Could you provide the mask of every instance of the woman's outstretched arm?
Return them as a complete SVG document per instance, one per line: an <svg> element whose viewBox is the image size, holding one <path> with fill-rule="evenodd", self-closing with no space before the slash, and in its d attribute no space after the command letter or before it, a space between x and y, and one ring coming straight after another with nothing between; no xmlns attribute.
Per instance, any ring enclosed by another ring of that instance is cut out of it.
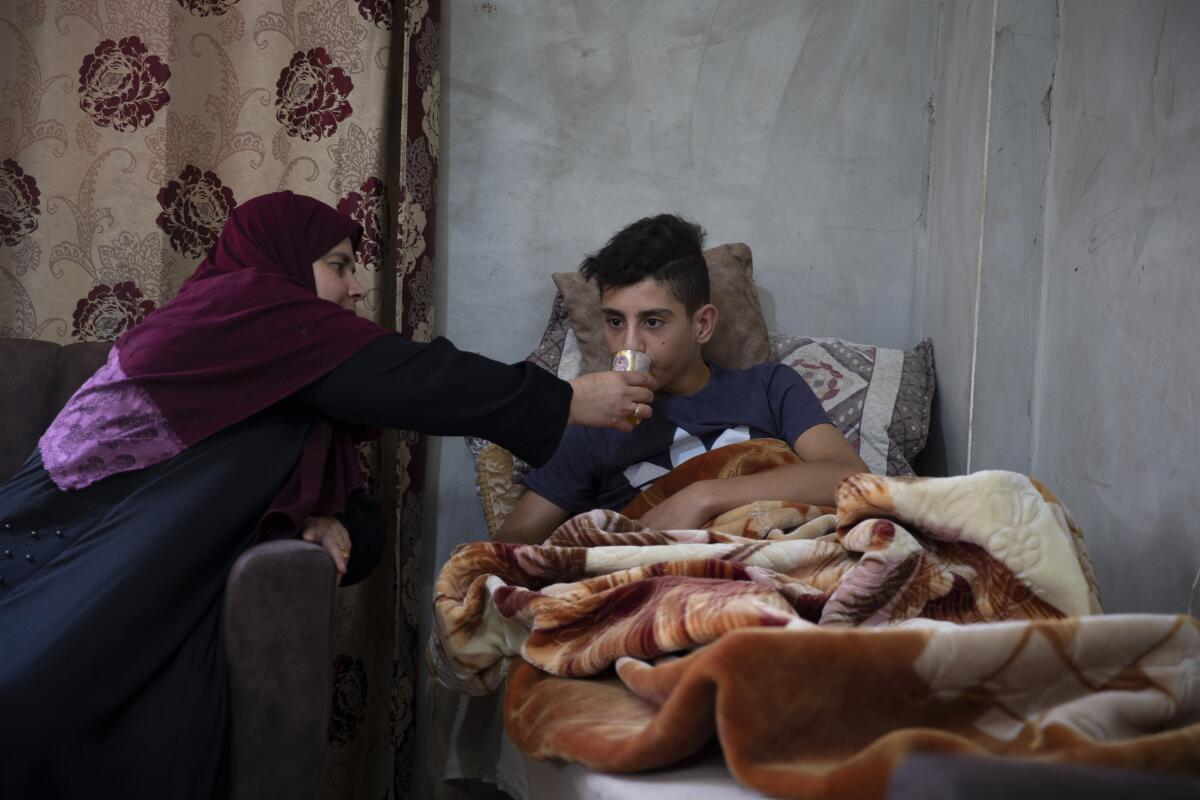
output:
<svg viewBox="0 0 1200 800"><path fill-rule="evenodd" d="M626 419L638 402L643 419L651 413L652 379L642 373L602 373L567 382L530 363L504 364L479 355L460 351L446 339L440 337L428 343L416 343L396 334L377 340L320 379L292 395L294 401L344 423L419 431L431 435L473 435L498 443L531 464L541 464L552 455L568 422L631 429Z"/></svg>

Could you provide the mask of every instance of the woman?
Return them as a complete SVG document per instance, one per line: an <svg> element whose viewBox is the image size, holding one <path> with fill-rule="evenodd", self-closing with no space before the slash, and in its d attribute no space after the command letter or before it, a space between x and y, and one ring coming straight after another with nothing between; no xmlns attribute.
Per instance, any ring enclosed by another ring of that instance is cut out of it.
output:
<svg viewBox="0 0 1200 800"><path fill-rule="evenodd" d="M353 274L360 226L317 200L284 192L252 199L235 210L212 251L174 299L118 340L106 364L68 401L24 466L0 490L0 797L220 797L225 793L227 690L219 627L223 581L239 553L259 538L301 535L327 549L342 579L360 579L377 563L382 542L378 516L362 493L354 442L371 428L392 427L444 435L471 434L495 440L535 464L551 456L567 422L628 428L628 413L650 414L651 384L637 373L591 375L568 384L531 365L506 366L456 349L445 339L418 345L354 315L353 308L365 292Z"/></svg>

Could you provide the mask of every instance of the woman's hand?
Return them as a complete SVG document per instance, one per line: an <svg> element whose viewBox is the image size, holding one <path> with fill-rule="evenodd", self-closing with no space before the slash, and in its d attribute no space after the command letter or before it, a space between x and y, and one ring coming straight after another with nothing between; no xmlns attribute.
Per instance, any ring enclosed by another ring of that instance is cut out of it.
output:
<svg viewBox="0 0 1200 800"><path fill-rule="evenodd" d="M653 390L657 384L648 372L609 372L588 373L570 381L573 390L568 423L596 427L609 427L626 432L634 429L630 419L643 420L652 416Z"/></svg>
<svg viewBox="0 0 1200 800"><path fill-rule="evenodd" d="M339 520L331 516L308 516L301 537L304 541L316 543L323 547L333 559L338 573L337 581L339 585L346 572L351 546L349 533Z"/></svg>

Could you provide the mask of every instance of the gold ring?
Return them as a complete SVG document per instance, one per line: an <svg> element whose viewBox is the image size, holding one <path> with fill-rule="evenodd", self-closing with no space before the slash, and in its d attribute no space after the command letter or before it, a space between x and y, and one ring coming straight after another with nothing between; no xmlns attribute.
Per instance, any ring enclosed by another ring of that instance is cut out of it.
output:
<svg viewBox="0 0 1200 800"><path fill-rule="evenodd" d="M639 414L640 404L635 401L633 410L632 414L634 418L640 419L640 412Z"/></svg>
<svg viewBox="0 0 1200 800"><path fill-rule="evenodd" d="M348 559L350 554L350 549L344 547L340 549L344 559Z"/></svg>

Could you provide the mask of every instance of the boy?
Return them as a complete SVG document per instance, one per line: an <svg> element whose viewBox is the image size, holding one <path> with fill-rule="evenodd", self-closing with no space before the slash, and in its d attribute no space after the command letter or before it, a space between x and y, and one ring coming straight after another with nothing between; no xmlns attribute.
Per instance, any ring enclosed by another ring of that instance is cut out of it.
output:
<svg viewBox="0 0 1200 800"><path fill-rule="evenodd" d="M639 220L616 234L601 250L585 259L579 270L599 286L606 339L610 350L642 350L652 357L651 373L658 385L652 416L630 432L569 427L552 460L527 475L527 490L496 536L501 541L541 544L569 516L594 508L620 509L657 478L689 458L717 447L759 437L774 437L789 443L802 462L753 475L695 482L650 510L641 519L649 528L695 529L716 515L755 500L781 499L833 506L834 491L843 477L869 470L837 428L831 424L810 388L794 370L777 363L760 364L745 370L725 370L702 360L701 349L715 330L718 311L709 301L708 270L702 254L704 233L698 225L669 214ZM638 406L631 413L647 416Z"/></svg>

